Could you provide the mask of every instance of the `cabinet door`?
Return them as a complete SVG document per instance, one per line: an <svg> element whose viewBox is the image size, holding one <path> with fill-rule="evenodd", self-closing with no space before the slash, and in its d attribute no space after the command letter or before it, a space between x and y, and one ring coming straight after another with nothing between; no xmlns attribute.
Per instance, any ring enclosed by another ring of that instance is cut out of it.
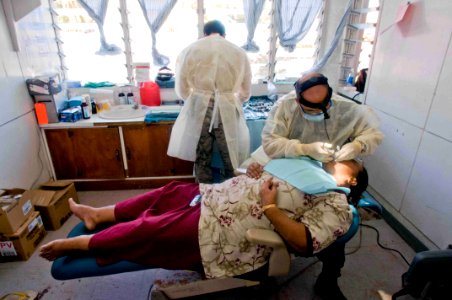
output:
<svg viewBox="0 0 452 300"><path fill-rule="evenodd" d="M75 129L49 129L45 131L47 142L57 179L124 179L124 169L121 154L120 140L118 128L79 128Z"/></svg>
<svg viewBox="0 0 452 300"><path fill-rule="evenodd" d="M172 124L150 124L152 125L128 126L123 127L123 133L127 159L129 177L144 177L165 176L192 175L193 171L193 163L167 156L167 152Z"/></svg>

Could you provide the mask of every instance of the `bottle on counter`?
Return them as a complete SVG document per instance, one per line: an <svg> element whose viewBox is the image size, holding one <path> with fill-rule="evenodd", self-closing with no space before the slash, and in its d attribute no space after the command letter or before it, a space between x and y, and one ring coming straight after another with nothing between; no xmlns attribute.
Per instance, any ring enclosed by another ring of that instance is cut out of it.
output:
<svg viewBox="0 0 452 300"><path fill-rule="evenodd" d="M119 104L122 105L128 104L127 101L125 94L121 92L121 93L118 94L118 96Z"/></svg>
<svg viewBox="0 0 452 300"><path fill-rule="evenodd" d="M128 92L130 93L127 93L127 104L129 104L134 105L135 103L134 94L132 92Z"/></svg>
<svg viewBox="0 0 452 300"><path fill-rule="evenodd" d="M97 106L94 98L92 99L91 100L91 106L92 114L97 114Z"/></svg>
<svg viewBox="0 0 452 300"><path fill-rule="evenodd" d="M83 119L89 119L91 115L90 111L90 107L85 101L81 104L82 114Z"/></svg>

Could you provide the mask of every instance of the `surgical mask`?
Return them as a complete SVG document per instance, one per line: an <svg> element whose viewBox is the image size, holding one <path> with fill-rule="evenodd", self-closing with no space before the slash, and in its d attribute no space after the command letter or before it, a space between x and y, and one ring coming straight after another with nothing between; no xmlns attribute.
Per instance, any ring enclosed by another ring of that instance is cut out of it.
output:
<svg viewBox="0 0 452 300"><path fill-rule="evenodd" d="M316 122L320 122L324 120L324 115L323 113L315 114L316 115L309 114L304 112L303 115L304 118L309 121Z"/></svg>
<svg viewBox="0 0 452 300"><path fill-rule="evenodd" d="M303 116L306 120L314 122L320 122L324 120L325 118L324 113L322 112L318 114L310 114L304 111L303 107L300 106L303 112ZM330 101L330 105L326 111L328 112L332 106L333 105L332 101Z"/></svg>

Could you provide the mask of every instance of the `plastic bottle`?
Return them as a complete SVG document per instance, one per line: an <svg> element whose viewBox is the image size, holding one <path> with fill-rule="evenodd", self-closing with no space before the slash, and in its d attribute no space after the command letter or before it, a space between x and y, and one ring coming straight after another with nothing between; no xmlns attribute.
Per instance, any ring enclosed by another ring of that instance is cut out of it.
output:
<svg viewBox="0 0 452 300"><path fill-rule="evenodd" d="M119 104L122 105L128 104L127 101L125 94L121 92L121 93L118 94L118 96Z"/></svg>
<svg viewBox="0 0 452 300"><path fill-rule="evenodd" d="M88 104L85 102L84 101L81 105L82 111L82 115L83 119L89 119L91 115L90 112Z"/></svg>
<svg viewBox="0 0 452 300"><path fill-rule="evenodd" d="M140 85L140 91L141 103L142 105L151 106L161 106L160 88L157 83L150 81L146 81L148 82L141 82Z"/></svg>
<svg viewBox="0 0 452 300"><path fill-rule="evenodd" d="M128 92L130 93L127 93L127 104L131 104L131 105L135 104L134 96L132 92Z"/></svg>
<svg viewBox="0 0 452 300"><path fill-rule="evenodd" d="M353 85L354 77L352 73L349 73L347 79L346 78L346 83L348 86L352 86Z"/></svg>

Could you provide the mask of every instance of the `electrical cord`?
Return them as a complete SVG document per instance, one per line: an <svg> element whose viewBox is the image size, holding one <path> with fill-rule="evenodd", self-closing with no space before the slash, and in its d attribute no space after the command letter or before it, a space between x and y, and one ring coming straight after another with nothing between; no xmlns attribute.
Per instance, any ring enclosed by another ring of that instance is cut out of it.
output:
<svg viewBox="0 0 452 300"><path fill-rule="evenodd" d="M370 225L360 223L362 224L359 225L373 229L377 234L377 244L382 248L386 250L394 251L395 252L399 254L406 263L409 267L410 265L410 264L406 258L405 258L401 252L395 249L388 247L382 245L379 240L380 236L378 229Z"/></svg>

